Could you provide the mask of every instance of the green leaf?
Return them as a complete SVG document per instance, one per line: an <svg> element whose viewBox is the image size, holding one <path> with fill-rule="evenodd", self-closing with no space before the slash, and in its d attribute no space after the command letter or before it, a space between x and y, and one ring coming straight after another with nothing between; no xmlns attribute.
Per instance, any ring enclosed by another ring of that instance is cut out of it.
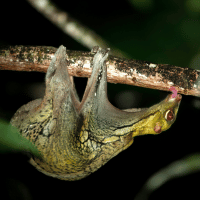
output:
<svg viewBox="0 0 200 200"><path fill-rule="evenodd" d="M0 119L0 153L6 153L16 151L23 151L30 152L36 156L40 156L40 154L38 150L33 143L28 140L20 135L18 130L10 124Z"/></svg>

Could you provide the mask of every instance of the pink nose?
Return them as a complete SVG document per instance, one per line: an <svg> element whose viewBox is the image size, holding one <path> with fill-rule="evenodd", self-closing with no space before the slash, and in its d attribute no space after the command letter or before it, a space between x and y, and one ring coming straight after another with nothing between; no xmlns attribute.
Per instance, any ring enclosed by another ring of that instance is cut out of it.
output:
<svg viewBox="0 0 200 200"><path fill-rule="evenodd" d="M167 101L172 101L170 100L174 101L174 100L178 102L179 103L181 101L182 97L183 96L179 94L175 95L173 92L172 94L170 94L166 100Z"/></svg>

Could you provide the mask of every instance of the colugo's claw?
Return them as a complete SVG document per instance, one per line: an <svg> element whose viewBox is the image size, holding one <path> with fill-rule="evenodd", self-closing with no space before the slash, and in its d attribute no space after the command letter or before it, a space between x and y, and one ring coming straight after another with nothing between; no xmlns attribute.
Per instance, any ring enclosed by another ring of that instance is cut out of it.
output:
<svg viewBox="0 0 200 200"><path fill-rule="evenodd" d="M88 80L84 95L80 103L73 83L68 73L67 68L70 64L67 60L66 51L65 47L60 46L51 62L46 75L46 91L43 100L35 100L23 106L16 112L11 121L11 124L19 129L21 134L35 144L43 157L39 158L33 156L30 161L38 170L50 176L65 180L77 180L85 177L95 171L116 155L131 145L135 136L146 134L157 134L168 129L175 121L181 99L181 95L172 96L172 94L168 95L166 99L157 104L145 109L134 109L120 110L111 105L107 97L107 70L105 62L108 55L109 49L105 50L98 47L93 48L94 57L92 64L93 68L91 77Z"/></svg>

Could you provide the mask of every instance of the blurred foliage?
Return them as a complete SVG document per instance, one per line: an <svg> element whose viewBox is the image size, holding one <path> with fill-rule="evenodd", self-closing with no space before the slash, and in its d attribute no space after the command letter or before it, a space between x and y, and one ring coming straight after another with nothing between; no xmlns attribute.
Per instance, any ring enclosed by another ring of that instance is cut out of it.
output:
<svg viewBox="0 0 200 200"><path fill-rule="evenodd" d="M188 155L182 159L178 160L177 160L161 169L154 174L153 173L149 179L148 179L134 199L135 200L147 200L151 194L157 190L165 184L165 183L177 178L184 177L191 174L198 172L200 172L200 153L194 153L196 154Z"/></svg>
<svg viewBox="0 0 200 200"><path fill-rule="evenodd" d="M146 12L151 11L155 5L154 2L155 4L154 0L129 0L129 1L132 5L133 7L141 11Z"/></svg>
<svg viewBox="0 0 200 200"><path fill-rule="evenodd" d="M133 58L143 60L147 60L156 63L171 64L183 67L190 67L190 64L195 55L199 54L199 49L200 39L199 35L200 29L200 18L199 1L187 0L170 0L166 1L162 0L129 0L130 5L132 5L132 12L127 12L127 14L112 21L112 26L109 20L100 26L101 30L99 30L108 41L113 42L116 46L129 54ZM198 68L199 65L192 67ZM100 31L104 29L104 32Z"/></svg>
<svg viewBox="0 0 200 200"><path fill-rule="evenodd" d="M10 124L2 120L0 120L0 131L1 129L0 136L0 153L17 152L21 151L30 152L37 156L40 156L39 152L37 149L31 142L20 135L17 129Z"/></svg>

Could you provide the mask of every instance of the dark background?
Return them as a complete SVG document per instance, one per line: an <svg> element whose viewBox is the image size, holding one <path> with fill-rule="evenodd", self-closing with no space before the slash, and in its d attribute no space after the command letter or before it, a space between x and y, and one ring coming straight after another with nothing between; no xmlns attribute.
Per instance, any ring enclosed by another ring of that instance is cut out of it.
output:
<svg viewBox="0 0 200 200"><path fill-rule="evenodd" d="M83 180L72 182L58 180L42 174L28 164L28 157L20 153L11 153L1 154L1 180L2 184L0 198L5 199L50 199L85 198L89 199L100 198L133 198L149 177L158 170L172 162L199 151L199 115L200 103L199 98L190 96L183 96L177 120L169 130L157 136L143 136L135 138L134 144L129 148L114 158L96 172ZM150 61L154 63L170 64L185 67L192 67L198 69L198 64L200 40L200 5L199 1L173 0L144 0L142 4L138 4L139 1L118 1L76 1L67 1L57 0L53 2L83 24L87 26L113 45L126 53L130 58ZM4 1L0 7L0 45L25 45L52 46L57 47L62 44L72 50L88 50L73 39L66 35L40 14L25 1ZM0 71L1 96L0 101L0 118L8 121L20 106L35 98L42 97L44 89L44 78L45 74L33 72ZM159 102L166 97L167 92L117 84L108 84L108 93L110 100L118 108L138 107L147 107ZM186 197L199 196L199 172L195 174L170 181L150 196L150 199L160 199L164 197L172 199ZM86 83L86 78L80 78L75 81L80 97L85 89L80 86Z"/></svg>

